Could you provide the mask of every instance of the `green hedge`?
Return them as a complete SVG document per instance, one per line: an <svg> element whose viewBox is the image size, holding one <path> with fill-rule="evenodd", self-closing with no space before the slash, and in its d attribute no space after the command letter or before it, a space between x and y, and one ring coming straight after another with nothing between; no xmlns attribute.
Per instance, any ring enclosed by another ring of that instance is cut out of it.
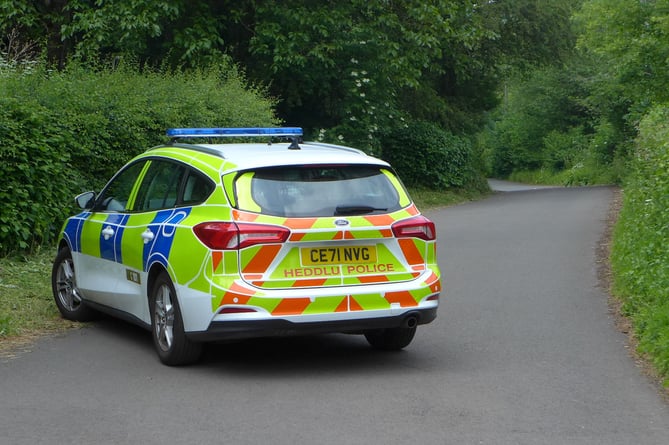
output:
<svg viewBox="0 0 669 445"><path fill-rule="evenodd" d="M69 154L62 143L63 139L50 111L44 107L33 102L24 102L11 97L0 97L0 173L2 177L0 184L0 201L2 205L0 212L0 252L4 253L14 249L27 249L48 239L53 235L55 224L62 215L63 204L70 202L68 190L78 181L75 172L67 168L70 160Z"/></svg>
<svg viewBox="0 0 669 445"><path fill-rule="evenodd" d="M474 154L470 140L450 133L431 123L418 121L413 122L402 128L395 129L382 139L382 157L394 166L405 184L433 189L460 188L470 188L483 191L486 187L485 181L476 164L478 158Z"/></svg>
<svg viewBox="0 0 669 445"><path fill-rule="evenodd" d="M657 368L665 377L669 377L669 150L669 105L656 108L645 117L640 124L636 155L633 164L634 170L625 188L623 208L615 230L612 257L615 279L615 292L623 296L625 311L632 316L640 343L640 350L652 357Z"/></svg>
<svg viewBox="0 0 669 445"><path fill-rule="evenodd" d="M63 220L72 210L72 196L86 190L99 190L115 171L132 157L150 147L167 141L165 128L184 126L265 126L278 124L273 109L275 104L262 90L249 87L233 66L217 66L205 71L190 73L143 73L131 68L104 69L93 71L72 65L62 72L52 72L38 67L28 71L4 67L0 69L0 198L0 254L29 250L53 240Z"/></svg>

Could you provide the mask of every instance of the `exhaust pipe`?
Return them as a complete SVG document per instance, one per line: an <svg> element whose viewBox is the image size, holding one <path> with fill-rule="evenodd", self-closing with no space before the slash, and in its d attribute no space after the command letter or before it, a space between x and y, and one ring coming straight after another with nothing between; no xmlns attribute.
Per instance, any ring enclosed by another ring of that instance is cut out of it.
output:
<svg viewBox="0 0 669 445"><path fill-rule="evenodd" d="M418 321L419 317L417 314L409 314L404 320L402 324L402 327L407 328L414 328L418 325Z"/></svg>

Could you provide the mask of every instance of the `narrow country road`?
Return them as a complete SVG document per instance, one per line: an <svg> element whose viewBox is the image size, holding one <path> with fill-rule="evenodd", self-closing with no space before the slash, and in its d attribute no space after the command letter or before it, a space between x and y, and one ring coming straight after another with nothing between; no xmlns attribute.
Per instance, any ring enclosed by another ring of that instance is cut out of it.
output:
<svg viewBox="0 0 669 445"><path fill-rule="evenodd" d="M201 364L185 368L163 367L153 352L149 333L107 318L89 327L37 342L30 351L0 362L0 444L303 444L539 444L666 445L669 441L669 407L627 352L625 336L617 331L608 309L606 292L598 286L596 252L613 194L609 187L529 190L514 186L485 200L428 212L438 225L440 265L445 279L438 320L420 329L412 345L400 353L373 352L362 337L340 335L251 341L209 346Z"/></svg>

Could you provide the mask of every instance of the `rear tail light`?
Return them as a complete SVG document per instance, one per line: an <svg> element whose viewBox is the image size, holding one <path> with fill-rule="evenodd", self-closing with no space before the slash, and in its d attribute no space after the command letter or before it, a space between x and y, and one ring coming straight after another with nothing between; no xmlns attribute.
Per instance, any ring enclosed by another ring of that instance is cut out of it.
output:
<svg viewBox="0 0 669 445"><path fill-rule="evenodd" d="M422 239L427 241L436 240L436 230L433 222L423 216L417 216L412 218L400 221L392 225L392 230L395 237L400 238L407 238L409 237Z"/></svg>
<svg viewBox="0 0 669 445"><path fill-rule="evenodd" d="M198 239L211 249L216 250L239 250L254 245L261 244L282 243L286 241L290 234L290 230L284 227L268 225L227 222L205 222L195 226L193 230Z"/></svg>

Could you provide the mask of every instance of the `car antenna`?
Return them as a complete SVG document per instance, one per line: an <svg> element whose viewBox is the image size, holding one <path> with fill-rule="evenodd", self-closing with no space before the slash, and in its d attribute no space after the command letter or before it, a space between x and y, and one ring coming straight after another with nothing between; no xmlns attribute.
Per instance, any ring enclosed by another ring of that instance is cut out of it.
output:
<svg viewBox="0 0 669 445"><path fill-rule="evenodd" d="M291 136L290 138L291 142L290 146L287 148L290 150L300 150L301 148L299 145L300 140L299 136Z"/></svg>

